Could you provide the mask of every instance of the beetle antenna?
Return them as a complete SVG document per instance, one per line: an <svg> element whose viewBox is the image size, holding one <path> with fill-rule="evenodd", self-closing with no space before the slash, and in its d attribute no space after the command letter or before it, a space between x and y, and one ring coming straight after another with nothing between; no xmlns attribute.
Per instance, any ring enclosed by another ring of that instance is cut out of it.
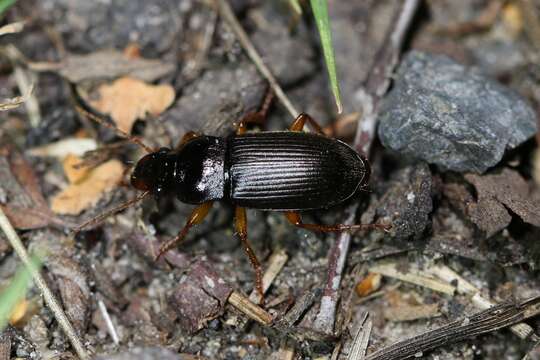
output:
<svg viewBox="0 0 540 360"><path fill-rule="evenodd" d="M76 227L70 232L74 235L78 233L85 228L91 225L99 224L107 218L125 209L130 207L143 199L150 194L150 191L145 191L135 197L136 198L131 199L124 203L114 208L95 217L90 219L82 224Z"/></svg>
<svg viewBox="0 0 540 360"><path fill-rule="evenodd" d="M154 152L154 149L148 146L138 138L133 136L113 125L109 123L103 119L89 112L78 105L75 105L76 110L82 115L114 131L119 135L124 138L138 145L142 148L148 153Z"/></svg>

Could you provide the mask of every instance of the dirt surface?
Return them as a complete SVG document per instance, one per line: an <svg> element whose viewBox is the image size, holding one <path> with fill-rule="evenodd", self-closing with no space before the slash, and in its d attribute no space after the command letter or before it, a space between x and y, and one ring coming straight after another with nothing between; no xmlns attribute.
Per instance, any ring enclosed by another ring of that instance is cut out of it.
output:
<svg viewBox="0 0 540 360"><path fill-rule="evenodd" d="M321 301L328 294L327 277L337 266L330 254L338 236L294 228L281 213L247 210L248 237L264 269L276 269L263 306L244 302L254 288L254 272L233 229L234 207L216 202L204 222L193 228L183 243L158 260L154 259L160 243L176 235L194 208L168 196L146 199L98 224L94 222L74 236L69 230L137 195L129 183L130 167L145 151L77 111L76 106L106 118L153 148L175 146L188 130L215 136L231 135L240 117L259 108L269 85L246 55L212 1L172 0L147 1L21 0L6 12L1 25L25 20L22 32L0 36L0 100L25 95L24 104L0 113L0 204L30 251L45 254L43 273L88 352L100 359L346 359L358 345L357 334L367 332L371 359L396 359L374 353L394 343L469 317L488 307L487 303L518 302L540 295L540 152L534 134L505 152L499 163L480 173L449 171L442 163L384 148L377 138L368 138L372 171L369 188L338 207L304 214L304 221L329 224L343 221L353 206L355 222L392 224L390 231L364 231L353 234L341 281L337 287L335 322L321 322ZM383 55L401 12L401 1L330 1L329 9L344 111L338 116L331 96L317 30L306 1L303 15L297 16L287 1L232 0L232 9L297 109L312 114L331 135L352 143L357 123L366 113L363 93L370 92L378 65L389 62ZM400 60L409 51L445 56L503 87L538 119L540 108L540 4L536 0L421 1L399 49ZM425 350L416 343L413 354L430 359L539 359L539 317L524 320L531 332L521 338L507 327L522 320L516 316L514 322L499 326L486 324L485 335L454 327L444 341ZM24 315L0 334L0 358L76 358L75 352L37 290L30 290ZM0 288L8 283L20 260L0 233ZM293 120L276 99L264 127L254 126L249 131L285 130ZM513 132L511 121L500 131ZM448 111L434 105L434 113Z"/></svg>

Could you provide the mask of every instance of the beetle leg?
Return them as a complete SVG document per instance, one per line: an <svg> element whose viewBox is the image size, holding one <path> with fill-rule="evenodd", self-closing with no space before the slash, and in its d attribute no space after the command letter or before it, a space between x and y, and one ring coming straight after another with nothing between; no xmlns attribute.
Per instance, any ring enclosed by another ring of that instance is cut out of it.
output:
<svg viewBox="0 0 540 360"><path fill-rule="evenodd" d="M311 127L318 133L322 135L327 136L326 135L320 125L309 115L305 113L302 113L298 115L298 116L293 122L289 128L290 131L303 131L304 126L307 121Z"/></svg>
<svg viewBox="0 0 540 360"><path fill-rule="evenodd" d="M242 243L243 248L246 253L255 272L255 285L256 289L259 294L262 303L263 302L264 296L263 288L262 283L262 268L259 261L256 256L248 241L247 236L247 223L246 212L245 208L240 207L236 207L235 212L235 224L236 230L239 236Z"/></svg>
<svg viewBox="0 0 540 360"><path fill-rule="evenodd" d="M192 131L188 131L188 132L184 134L184 135L176 147L176 149L177 149L181 148L184 144L191 140L200 136L200 134L196 132Z"/></svg>
<svg viewBox="0 0 540 360"><path fill-rule="evenodd" d="M202 222L209 212L211 208L213 203L212 201L208 201L195 208L191 214L185 225L182 229L177 236L169 240L160 246L158 254L155 259L157 261L162 255L182 241L185 237L189 231L191 227L198 224Z"/></svg>
<svg viewBox="0 0 540 360"><path fill-rule="evenodd" d="M391 226L384 224L354 224L350 225L340 224L328 225L310 224L306 224L302 222L301 215L297 212L293 211L289 211L284 213L288 221L294 225L299 227L315 231L326 232L339 232L352 231L364 229L380 229L386 231L390 230Z"/></svg>
<svg viewBox="0 0 540 360"><path fill-rule="evenodd" d="M258 124L263 124L265 121L274 96L273 90L269 87L267 91L264 99L260 109L256 112L251 112L245 115L238 123L236 127L236 134L241 135L245 133L247 129L247 125L255 123Z"/></svg>

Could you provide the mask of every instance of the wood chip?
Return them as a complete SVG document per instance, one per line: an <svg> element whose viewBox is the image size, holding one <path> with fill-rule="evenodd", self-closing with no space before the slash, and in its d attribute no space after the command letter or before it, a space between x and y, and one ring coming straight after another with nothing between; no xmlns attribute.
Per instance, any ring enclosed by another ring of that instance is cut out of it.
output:
<svg viewBox="0 0 540 360"><path fill-rule="evenodd" d="M101 112L110 115L119 129L129 134L134 123L138 119L144 119L148 113L153 116L157 116L171 105L175 97L175 92L171 85L149 85L137 79L128 77L123 77L110 84L105 84L99 87L97 91L100 98L96 101L91 101L91 105Z"/></svg>
<svg viewBox="0 0 540 360"><path fill-rule="evenodd" d="M84 181L76 184L71 184L65 189L53 197L51 204L54 213L67 215L78 215L84 210L96 205L103 195L117 187L122 179L124 172L123 164L117 160L110 160L95 168L87 175Z"/></svg>
<svg viewBox="0 0 540 360"><path fill-rule="evenodd" d="M250 318L258 322L263 325L267 326L271 324L273 319L271 315L262 308L252 302L245 296L239 292L233 291L229 297L228 302L240 311L246 315Z"/></svg>
<svg viewBox="0 0 540 360"><path fill-rule="evenodd" d="M262 281L263 291L265 294L277 276L281 271L288 259L288 256L284 250L280 250L273 253L268 262L268 266L263 276ZM253 290L249 297L250 301L257 303L261 301L260 300L257 291Z"/></svg>

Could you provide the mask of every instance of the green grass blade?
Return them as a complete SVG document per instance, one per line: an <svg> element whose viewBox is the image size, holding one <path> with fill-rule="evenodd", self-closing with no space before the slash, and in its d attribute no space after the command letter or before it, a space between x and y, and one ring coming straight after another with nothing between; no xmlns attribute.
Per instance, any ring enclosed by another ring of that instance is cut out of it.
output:
<svg viewBox="0 0 540 360"><path fill-rule="evenodd" d="M321 40L325 61L328 73L332 91L334 96L338 112L338 113L342 113L342 105L340 96L339 83L338 83L336 66L332 42L330 24L328 14L328 5L326 0L310 0L311 5L314 15Z"/></svg>
<svg viewBox="0 0 540 360"><path fill-rule="evenodd" d="M0 16L3 15L4 12L16 2L16 0L0 0Z"/></svg>
<svg viewBox="0 0 540 360"><path fill-rule="evenodd" d="M0 332L5 328L15 307L25 296L28 288L31 282L31 272L26 268L20 268L15 275L9 286L0 294ZM38 257L34 256L31 259L33 266L38 267L42 264Z"/></svg>

